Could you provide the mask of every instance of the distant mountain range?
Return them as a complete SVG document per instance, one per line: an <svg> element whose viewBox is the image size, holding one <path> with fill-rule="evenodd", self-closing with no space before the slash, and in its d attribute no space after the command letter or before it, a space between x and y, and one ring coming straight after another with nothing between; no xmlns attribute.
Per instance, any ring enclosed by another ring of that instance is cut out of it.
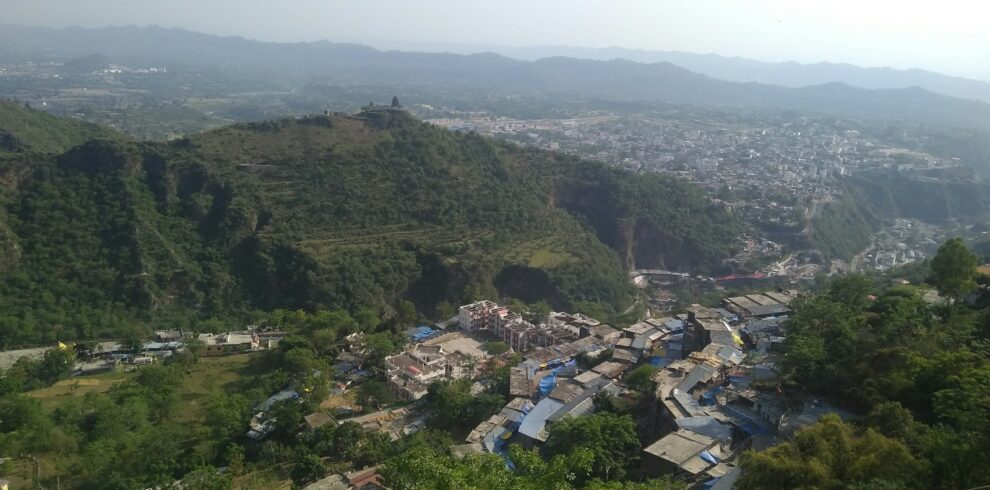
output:
<svg viewBox="0 0 990 490"><path fill-rule="evenodd" d="M467 55L377 50L363 45L325 42L284 44L253 41L237 37L220 37L161 27L117 27L97 29L70 28L57 30L0 26L0 60L48 58L66 61L99 53L115 63L180 66L239 71L260 80L275 80L295 86L316 82L349 85L373 84L399 88L425 87L475 91L480 94L522 94L559 97L582 97L608 100L809 111L853 117L902 120L972 128L990 128L990 104L942 95L919 87L867 89L834 82L797 88L757 83L743 83L721 80L685 69L670 62L644 63L621 60L607 61L557 57L526 61L491 53Z"/></svg>
<svg viewBox="0 0 990 490"><path fill-rule="evenodd" d="M738 57L730 57L711 53L702 54L679 51L645 50L616 47L598 48L544 45L517 47L476 44L372 42L376 48L390 50L394 49L461 54L470 54L486 52L496 53L516 59L530 61L554 57L565 57L605 61L619 59L643 63L668 62L697 73L727 81L760 83L788 87L803 87L836 82L869 89L902 88L918 87L947 96L990 102L990 82L948 75L920 69L898 69L886 67L864 67L846 63L823 62L808 64L793 62L767 62Z"/></svg>

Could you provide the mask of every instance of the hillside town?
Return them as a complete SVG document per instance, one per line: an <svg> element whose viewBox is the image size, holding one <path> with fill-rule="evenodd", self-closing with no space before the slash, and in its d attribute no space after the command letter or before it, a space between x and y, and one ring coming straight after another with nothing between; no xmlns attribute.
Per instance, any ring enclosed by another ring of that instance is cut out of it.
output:
<svg viewBox="0 0 990 490"><path fill-rule="evenodd" d="M642 451L642 465L649 475L665 475L714 488L729 488L737 476L736 457L746 448L768 448L826 413L847 414L813 399L794 405L792 396L781 396L774 359L786 334L786 322L797 291L781 290L725 298L717 309L696 305L669 316L645 319L621 330L580 313L551 312L544 318L531 318L487 299L461 306L447 328L421 326L407 330L409 342L402 352L386 358L386 378L389 389L404 406L348 417L349 409L317 412L305 416L310 431L329 423L358 422L365 431L385 434L397 441L424 428L427 415L417 409L433 383L446 380L471 380L475 394L486 390L492 366L504 366L513 358L519 363L509 366L509 400L503 408L471 430L451 451L461 456L486 452L500 455L511 465L507 448L515 443L532 449L546 442L551 427L565 418L591 416L604 396L619 399L637 396L624 376L639 366L652 367L650 396L656 436ZM351 339L356 350L341 353L337 360L342 369L357 372L362 361L358 336ZM335 474L306 488L315 490L337 481L346 489L347 475ZM510 351L495 355L485 352L483 344L493 341L505 342ZM269 401L300 396L295 392L279 392Z"/></svg>
<svg viewBox="0 0 990 490"><path fill-rule="evenodd" d="M715 193L744 195L746 203L735 203L749 208L750 213L765 213L776 222L787 223L790 208L809 199L826 202L833 197L835 177L866 170L892 168L905 171L941 169L959 166L958 161L934 156L915 149L922 141L904 141L901 146L884 143L838 120L802 116L766 115L738 116L738 122L708 120L702 115L673 111L644 115L592 112L585 117L524 120L493 116L485 113L426 120L432 123L455 130L472 131L550 150L560 151L591 158L634 171L668 173L692 180ZM791 202L780 202L783 195L792 196Z"/></svg>
<svg viewBox="0 0 990 490"><path fill-rule="evenodd" d="M961 167L958 159L933 156L924 150L927 140L904 133L884 140L852 123L832 118L778 114L709 114L681 109L638 112L593 111L561 119L515 119L482 112L448 111L447 117L427 119L430 123L458 131L471 131L521 144L593 159L635 172L657 172L692 181L705 190L711 202L737 213L758 231L751 236L742 237L745 247L727 263L738 265L772 262L758 271L770 275L787 275L794 281L811 278L819 271L829 272L829 264L811 264L806 260L789 260L787 252L798 253L804 251L783 245L806 233L809 223L825 206L843 196L842 178L862 173L886 170L925 177ZM835 264L831 270L884 270L890 267L889 261L858 260L855 264ZM898 264L920 260L934 252L930 244L905 250ZM431 108L430 114L445 114L441 109Z"/></svg>
<svg viewBox="0 0 990 490"><path fill-rule="evenodd" d="M476 395L486 391L494 366L509 367L509 400L503 408L471 430L452 451L461 455L493 452L511 464L507 448L514 443L532 449L546 442L551 427L565 418L593 415L603 397L620 399L637 396L625 376L639 366L651 366L651 392L638 396L649 396L656 438L642 449L643 474L666 475L715 488L729 488L739 473L734 462L744 448L767 448L827 413L847 414L810 398L797 406L780 392L774 360L785 337L790 304L799 294L793 290L778 290L724 298L718 308L695 305L667 316L647 318L621 329L580 313L551 312L537 319L486 299L462 306L445 325L423 325L406 330L408 343L400 352L386 357L383 378L398 404L374 412L346 404L305 415L306 430L315 431L328 424L356 423L368 433L381 433L394 442L425 428L427 415L419 407L434 382L469 379ZM277 349L284 332L252 326L242 331L192 335L179 331L157 331L155 340L132 346L109 342L98 345L77 364L75 375L88 375L152 363L192 347L206 356L228 356ZM343 399L377 375L366 368L368 354L360 332L346 337L347 348L335 357L333 368L337 382L330 398ZM290 384L254 408L255 413L244 433L250 439L263 442L275 429L274 407L282 401L299 401L307 396L304 390ZM363 488L354 482L381 482L373 467L345 474L333 474L305 488L313 490L332 488ZM508 352L497 354L486 352L486 342L503 342Z"/></svg>

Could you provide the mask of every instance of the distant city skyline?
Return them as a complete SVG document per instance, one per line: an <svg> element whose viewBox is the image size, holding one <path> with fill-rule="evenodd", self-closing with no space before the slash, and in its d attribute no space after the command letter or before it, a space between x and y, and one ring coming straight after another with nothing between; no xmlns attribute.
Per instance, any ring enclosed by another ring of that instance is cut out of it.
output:
<svg viewBox="0 0 990 490"><path fill-rule="evenodd" d="M359 1L291 0L276 2L257 0L174 0L167 2L124 0L34 0L0 0L3 23L46 27L133 25L160 25L225 36L234 35L263 41L292 42L323 40L357 42L391 47L435 45L620 47L633 49L711 53L771 62L794 61L801 63L834 62L870 67L916 68L990 81L990 30L986 26L990 5L961 0L926 1L908 0L834 0L827 2L792 0L701 0L694 2L658 0L560 0L480 2L449 0L375 0Z"/></svg>

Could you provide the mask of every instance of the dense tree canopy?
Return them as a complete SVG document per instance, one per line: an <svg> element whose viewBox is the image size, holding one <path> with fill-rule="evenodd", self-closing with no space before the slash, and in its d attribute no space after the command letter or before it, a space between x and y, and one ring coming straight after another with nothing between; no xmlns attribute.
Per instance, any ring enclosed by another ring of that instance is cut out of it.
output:
<svg viewBox="0 0 990 490"><path fill-rule="evenodd" d="M839 490L859 485L869 488L926 488L926 468L924 463L915 458L904 444L869 429L858 435L854 428L834 415L828 415L810 428L799 431L794 439L764 451L746 453L743 458L743 474L737 485L741 490L772 488Z"/></svg>
<svg viewBox="0 0 990 490"><path fill-rule="evenodd" d="M460 428L465 429L472 428L482 421L498 411L507 402L500 394L490 393L482 393L476 396L471 391L472 382L469 378L460 380L435 382L429 386L427 395L424 400L424 408L428 414L431 425L446 428Z"/></svg>
<svg viewBox="0 0 990 490"><path fill-rule="evenodd" d="M958 299L976 287L975 281L977 262L976 256L971 253L962 239L957 237L949 240L940 247L931 264L931 282L944 296L954 299Z"/></svg>
<svg viewBox="0 0 990 490"><path fill-rule="evenodd" d="M333 321L331 309L344 308L355 322L343 330L373 331L383 319L409 326L423 314L451 314L452 306L477 296L493 297L518 291L558 308L588 301L622 310L633 297L624 270L634 259L642 265L661 262L707 267L727 255L742 224L734 217L713 205L691 184L658 175L636 176L604 165L542 151L522 149L473 134L457 134L421 123L404 114L375 115L364 119L318 118L231 126L174 143L139 143L120 138L82 142L76 136L24 143L16 159L3 160L0 175L18 184L2 188L0 201L0 347L122 335L135 327L180 325L205 330L215 318L237 325L254 310L328 310L324 323ZM20 109L3 113L17 119L32 118L58 127L59 120ZM654 247L635 247L661 230L667 243L659 257ZM86 135L75 122L65 122L65 133ZM84 143L71 149L58 142ZM55 157L40 150L66 151ZM620 257L631 249L638 257ZM3 122L16 130L16 120Z"/></svg>
<svg viewBox="0 0 990 490"><path fill-rule="evenodd" d="M853 410L869 414L864 424L877 433L845 427L833 420L824 424L842 438L821 440L822 430L812 430L796 443L748 456L744 463L760 468L755 475L747 477L755 489L775 476L793 479L795 485L824 488L858 485L903 485L922 488L968 488L986 483L990 477L976 447L990 447L990 350L986 349L990 339L990 310L958 304L948 309L942 303L926 301L925 287L893 286L883 289L863 277L850 276L836 281L821 294L796 301L790 321L783 359L785 393L803 390L831 398ZM964 294L970 287L959 287L972 277L972 262L959 241L951 240L941 249L943 267L937 280L947 295ZM858 443L879 444L897 461L914 468L900 470L911 479L904 480L871 465L872 456L855 452ZM838 444L855 459L835 459L827 453L809 452L804 447L831 447ZM881 435L905 447L913 461L903 459L893 443L877 438Z"/></svg>
<svg viewBox="0 0 990 490"><path fill-rule="evenodd" d="M640 442L636 435L635 424L631 417L606 412L584 417L568 417L550 426L549 435L544 449L549 456L569 454L577 448L588 450L591 457L591 474L604 480L621 479L627 469L638 461Z"/></svg>
<svg viewBox="0 0 990 490"><path fill-rule="evenodd" d="M500 489L517 490L682 490L688 487L665 479L659 479L642 482L611 481L607 482L597 479L591 479L594 456L590 449L580 448L546 460L534 451L528 451L518 446L511 446L508 457L514 462L515 471L508 470L504 460L493 454L474 455L458 459L435 450L406 451L386 464L383 472L391 487L398 490L435 489L453 490L457 489L474 490Z"/></svg>

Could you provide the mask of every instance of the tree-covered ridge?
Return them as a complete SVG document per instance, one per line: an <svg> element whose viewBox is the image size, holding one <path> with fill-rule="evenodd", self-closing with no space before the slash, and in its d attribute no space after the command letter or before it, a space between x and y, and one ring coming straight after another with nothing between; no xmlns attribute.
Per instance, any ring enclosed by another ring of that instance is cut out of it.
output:
<svg viewBox="0 0 990 490"><path fill-rule="evenodd" d="M808 221L806 231L807 245L822 252L825 257L847 259L860 252L868 246L871 238L887 221L897 218L912 218L932 223L983 216L990 210L990 185L974 177L961 178L955 181L933 179L892 170L878 170L846 178L842 183L840 195L834 201L821 205L817 213Z"/></svg>
<svg viewBox="0 0 990 490"><path fill-rule="evenodd" d="M139 144L91 141L51 160L34 154L29 160L30 167L16 188L4 192L4 203L11 240L4 249L3 294L2 342L7 345L121 334L138 318L148 319L160 315L167 322L169 313L199 312L206 315L235 310L244 297L234 286L223 248L215 246L201 228L221 227L223 223L214 224L208 215L198 220L191 217L194 200L161 199L156 193L162 183L153 162L161 159L152 148Z"/></svg>
<svg viewBox="0 0 990 490"><path fill-rule="evenodd" d="M619 310L632 298L625 270L632 266L713 267L728 254L741 226L734 217L711 205L694 186L661 176L642 177L555 153L522 149L472 134L458 134L418 122L405 113L366 113L355 116L316 117L233 126L165 144L107 140L89 141L57 156L23 151L3 166L0 220L0 282L3 289L0 346L119 334L142 323L187 324L217 316L235 319L248 310L345 308L354 311L371 306L391 318L400 299L411 299L422 313L432 314L441 304L502 295L566 306L592 301Z"/></svg>
<svg viewBox="0 0 990 490"><path fill-rule="evenodd" d="M0 154L28 152L61 153L92 138L121 138L119 134L106 128L68 118L59 118L14 102L0 99Z"/></svg>
<svg viewBox="0 0 990 490"><path fill-rule="evenodd" d="M866 415L854 426L829 418L780 447L743 457L741 488L765 488L769 485L797 488L971 488L990 483L990 473L982 461L990 440L990 309L986 308L986 289L977 285L976 260L959 239L952 239L942 246L932 263L930 280L942 297L933 297L930 290L913 286L880 287L864 276L848 276L835 280L824 293L798 301L790 320L781 363L788 380L783 383L783 393L805 391L836 400L852 410Z"/></svg>

